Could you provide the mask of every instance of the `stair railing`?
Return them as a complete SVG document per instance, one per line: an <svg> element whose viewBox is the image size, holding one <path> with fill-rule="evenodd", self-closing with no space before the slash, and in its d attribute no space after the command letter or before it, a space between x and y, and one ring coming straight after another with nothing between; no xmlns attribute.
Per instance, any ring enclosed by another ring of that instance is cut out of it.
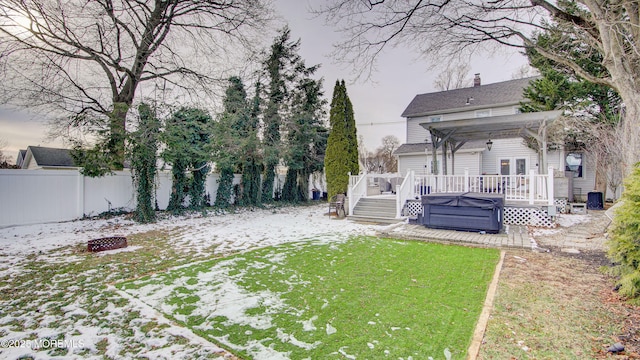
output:
<svg viewBox="0 0 640 360"><path fill-rule="evenodd" d="M367 174L365 173L357 177L351 176L353 180L350 183L347 194L348 200L348 214L351 215L353 214L353 210L358 202L361 198L366 197L367 191Z"/></svg>
<svg viewBox="0 0 640 360"><path fill-rule="evenodd" d="M413 198L415 189L414 182L414 171L410 170L405 177L401 185L396 185L396 218L402 218L402 211L407 200Z"/></svg>

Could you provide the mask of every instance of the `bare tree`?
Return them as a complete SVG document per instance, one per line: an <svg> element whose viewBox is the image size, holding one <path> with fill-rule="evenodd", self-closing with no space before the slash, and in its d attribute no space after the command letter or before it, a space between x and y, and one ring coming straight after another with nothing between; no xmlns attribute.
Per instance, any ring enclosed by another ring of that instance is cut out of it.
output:
<svg viewBox="0 0 640 360"><path fill-rule="evenodd" d="M382 159L382 164L385 171L389 173L397 172L398 168L397 159L393 154L400 144L399 140L396 136L392 135L388 135L382 138L382 144L380 148L378 148L377 152Z"/></svg>
<svg viewBox="0 0 640 360"><path fill-rule="evenodd" d="M452 58L471 53L484 46L504 46L521 49L532 48L545 57L565 66L584 79L613 88L621 97L626 105L625 128L623 142L627 144L625 164L627 173L640 158L640 101L640 54L640 13L637 0L605 1L581 0L574 2L551 2L543 0L449 1L361 1L335 0L319 10L331 23L338 24L345 35L345 40L336 45L334 57L353 64L354 68L365 74L373 69L377 58L387 46L402 44L409 45L425 57L440 61L444 58ZM588 71L591 62L580 61L594 53L601 54L601 64L607 71L594 75ZM537 42L540 33L553 33L543 46ZM567 52L568 48L582 50Z"/></svg>
<svg viewBox="0 0 640 360"><path fill-rule="evenodd" d="M364 138L362 135L358 135L358 155L359 161L362 166L369 171L368 167L366 166L367 162L368 152L364 143Z"/></svg>
<svg viewBox="0 0 640 360"><path fill-rule="evenodd" d="M96 131L106 139L105 147L122 166L127 115L142 85L147 84L148 94L155 88L166 90L169 85L182 96L193 96L207 92L215 81L227 78L215 66L233 52L249 45L264 28L272 13L262 0L201 1L197 0L78 0L58 1L36 0L0 0L0 64L3 68L2 99L23 106L41 106L59 118L65 118L67 127L84 127Z"/></svg>
<svg viewBox="0 0 640 360"><path fill-rule="evenodd" d="M4 162L8 160L8 156L5 155L4 152L8 144L8 142L5 138L1 137L0 138L0 163Z"/></svg>
<svg viewBox="0 0 640 360"><path fill-rule="evenodd" d="M454 63L450 65L437 76L434 82L434 86L439 90L444 91L462 88L471 86L472 80L467 77L470 71L470 67L468 63Z"/></svg>
<svg viewBox="0 0 640 360"><path fill-rule="evenodd" d="M368 151L366 154L365 160L363 164L368 173L384 173L383 164L384 162L380 152L378 151L374 152Z"/></svg>
<svg viewBox="0 0 640 360"><path fill-rule="evenodd" d="M585 151L591 156L589 158L593 160L597 172L596 179L603 179L606 184L601 187L604 191L605 197L607 189L611 189L613 193L611 197L615 201L618 190L622 184L624 175L624 160L625 144L620 141L623 135L624 128L619 121L615 126L607 123L583 122L579 123L584 130L584 132L590 135L589 145L585 147Z"/></svg>

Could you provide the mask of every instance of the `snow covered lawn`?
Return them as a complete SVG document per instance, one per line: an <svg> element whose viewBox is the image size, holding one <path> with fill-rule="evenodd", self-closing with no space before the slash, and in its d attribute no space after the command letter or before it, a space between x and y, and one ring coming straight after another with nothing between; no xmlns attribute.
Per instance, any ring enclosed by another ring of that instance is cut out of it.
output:
<svg viewBox="0 0 640 360"><path fill-rule="evenodd" d="M434 343L425 341L427 336L470 330L460 322L475 324L479 311L472 305L460 307L450 305L474 292L484 299L484 280L456 287L451 277L444 277L451 270L490 279L495 265L491 260L485 269L476 269L469 264L457 269L446 256L437 261L421 261L438 267L423 271L410 261L417 253L414 247L434 244L405 243L366 237L385 227L328 218L326 204L305 207L289 207L240 212L226 215L167 217L152 225L137 224L123 217L15 227L0 229L0 358L14 359L18 357L80 359L131 358L168 359L219 359L229 355L227 350L261 359L296 358L318 358L317 354L348 358L382 355L418 359L428 355L443 359L443 347L458 355L467 349L453 340ZM87 241L95 238L126 235L130 247L96 254L86 252ZM357 250L359 255L365 243L373 254L389 254L387 247L412 249L384 266L376 257L366 258L352 256ZM415 302L413 291L424 291L436 288L445 289L430 304L420 304L420 312L409 311ZM350 291L371 289L375 278L389 279L398 290L376 295ZM426 322L431 314L446 314L434 323ZM350 282L341 284L341 273L350 273ZM295 259L312 259L311 263L295 263Z"/></svg>
<svg viewBox="0 0 640 360"><path fill-rule="evenodd" d="M0 229L0 358L14 359L24 355L39 359L56 358L124 358L145 357L154 359L201 358L217 358L225 354L223 350L172 321L142 302L123 295L110 284L116 282L164 271L170 268L224 256L253 249L294 242L312 238L326 242L342 241L352 235L373 234L380 226L357 224L344 220L329 219L326 215L327 206L323 204L309 207L248 211L218 216L203 216L168 217L155 224L141 225L121 217L105 220L91 220L13 227ZM91 239L117 235L128 236L129 251L116 250L100 254L86 253L86 242Z"/></svg>

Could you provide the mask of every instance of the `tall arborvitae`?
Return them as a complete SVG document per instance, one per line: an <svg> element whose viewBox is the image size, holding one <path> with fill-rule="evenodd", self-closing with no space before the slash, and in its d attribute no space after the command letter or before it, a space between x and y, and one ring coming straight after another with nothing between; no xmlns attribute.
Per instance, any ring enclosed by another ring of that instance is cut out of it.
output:
<svg viewBox="0 0 640 360"><path fill-rule="evenodd" d="M240 78L234 76L229 79L230 84L226 91L224 100L223 101L224 111L214 125L214 143L213 150L217 171L220 175L217 194L214 206L218 208L226 208L230 206L232 201L232 193L234 173L242 163L241 157L243 156L240 152L243 134L249 121L249 114L245 88Z"/></svg>
<svg viewBox="0 0 640 360"><path fill-rule="evenodd" d="M329 197L341 193L347 192L349 178L348 173L356 174L359 172L356 129L352 106L346 92L346 87L343 81L336 81L331 104L330 115L330 130L327 145L325 160L324 160L328 191Z"/></svg>
<svg viewBox="0 0 640 360"><path fill-rule="evenodd" d="M346 132L347 140L347 163L348 171L355 175L359 173L358 150L357 130L353 107L347 92L346 86L344 80L342 80L341 85L344 95L345 107L344 105L345 113ZM348 184L348 177L347 182Z"/></svg>
<svg viewBox="0 0 640 360"><path fill-rule="evenodd" d="M154 112L148 104L144 103L138 106L138 112L139 118L138 129L130 135L131 151L131 164L132 174L136 191L136 204L135 219L140 222L146 223L155 221L155 209L154 205L155 187L155 177L157 169L156 163L158 147L158 136L160 128L160 122L155 115Z"/></svg>
<svg viewBox="0 0 640 360"><path fill-rule="evenodd" d="M260 109L260 101L261 89L260 82L257 82L254 96L250 113L246 123L243 127L240 127L240 141L242 142L240 150L242 160L241 165L242 178L241 183L241 193L240 204L244 206L255 206L260 204L261 169L260 148L260 142L258 136L259 119Z"/></svg>

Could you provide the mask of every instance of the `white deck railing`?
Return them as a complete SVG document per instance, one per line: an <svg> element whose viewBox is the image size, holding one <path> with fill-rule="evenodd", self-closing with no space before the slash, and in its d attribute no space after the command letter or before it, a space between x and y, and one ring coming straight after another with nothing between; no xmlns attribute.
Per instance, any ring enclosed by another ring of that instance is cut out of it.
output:
<svg viewBox="0 0 640 360"><path fill-rule="evenodd" d="M414 175L414 171L409 171L401 184L396 186L396 218L402 218L402 210L407 200L412 198L415 196L414 193L415 187L411 184L415 184Z"/></svg>
<svg viewBox="0 0 640 360"><path fill-rule="evenodd" d="M414 192L416 196L424 195L428 193L443 192L467 192L490 193L497 193L505 195L505 200L513 202L522 202L530 204L541 204L554 205L553 190L553 168L549 168L548 174L536 174L533 170L527 175L469 175L467 170L464 175L415 175L415 187Z"/></svg>
<svg viewBox="0 0 640 360"><path fill-rule="evenodd" d="M402 182L390 188L396 192L396 214L399 219L406 200L418 198L423 195L439 192L471 192L504 194L506 202L545 205L554 205L553 168L549 167L547 174L537 174L532 169L528 175L470 175L466 169L464 175L416 175L410 170L403 178L396 174L365 174L350 176L348 193L349 203L349 214L353 214L353 210L359 200L367 195L368 187L379 183L381 178L395 181L402 178Z"/></svg>
<svg viewBox="0 0 640 360"><path fill-rule="evenodd" d="M368 176L366 173L359 175L349 175L349 183L347 196L348 200L348 214L351 215L353 214L353 210L359 200L367 195L367 180Z"/></svg>

